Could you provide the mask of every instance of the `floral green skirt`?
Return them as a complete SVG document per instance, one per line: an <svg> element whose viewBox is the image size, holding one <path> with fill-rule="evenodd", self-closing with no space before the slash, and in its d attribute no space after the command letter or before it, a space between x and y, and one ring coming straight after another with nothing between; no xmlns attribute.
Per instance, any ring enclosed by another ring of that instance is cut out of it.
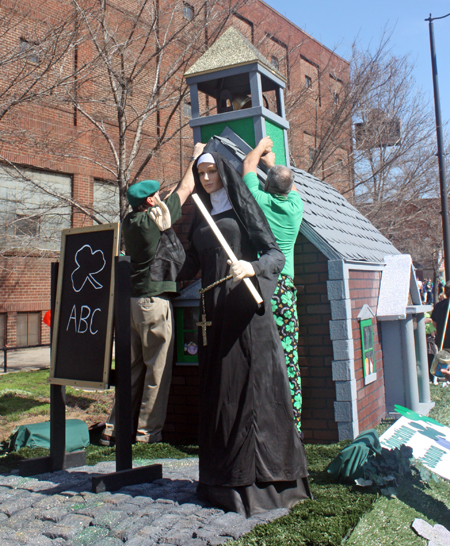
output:
<svg viewBox="0 0 450 546"><path fill-rule="evenodd" d="M294 420L299 433L301 430L301 415L302 401L301 380L300 371L298 363L298 325L297 302L297 292L292 279L288 276L281 274L278 279L278 283L271 301L272 309L285 355L288 376L293 406Z"/></svg>

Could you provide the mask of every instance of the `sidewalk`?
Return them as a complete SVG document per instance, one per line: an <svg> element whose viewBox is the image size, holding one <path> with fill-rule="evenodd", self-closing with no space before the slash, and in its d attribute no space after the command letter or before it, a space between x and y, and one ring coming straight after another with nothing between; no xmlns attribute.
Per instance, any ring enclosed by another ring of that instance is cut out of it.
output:
<svg viewBox="0 0 450 546"><path fill-rule="evenodd" d="M39 348L20 349L7 351L7 372L28 371L47 368L50 368L50 347L37 347ZM4 372L4 352L0 350L0 377Z"/></svg>
<svg viewBox="0 0 450 546"><path fill-rule="evenodd" d="M180 460L168 459L150 461L150 464L159 463L163 465L163 478L153 482L124 487L117 492L95 494L91 492L91 478L106 472L114 472L115 462L103 462L91 467L86 466L25 478L15 474L0 474L0 542L2 546L121 546L125 542L127 546L153 546L163 544L167 546L216 546L238 538L252 530L256 525L266 523L290 512L285 508L262 513L248 518L233 512L226 513L197 499L196 492L198 477L198 458L189 458ZM135 467L145 461L135 461Z"/></svg>

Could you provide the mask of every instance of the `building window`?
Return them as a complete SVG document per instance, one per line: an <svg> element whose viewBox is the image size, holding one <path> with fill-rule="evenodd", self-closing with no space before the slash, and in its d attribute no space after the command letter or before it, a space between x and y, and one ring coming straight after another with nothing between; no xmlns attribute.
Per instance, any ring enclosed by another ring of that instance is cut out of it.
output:
<svg viewBox="0 0 450 546"><path fill-rule="evenodd" d="M314 162L316 156L317 150L315 148L311 147L309 149L309 162L312 163Z"/></svg>
<svg viewBox="0 0 450 546"><path fill-rule="evenodd" d="M309 89L312 88L312 81L311 77L306 75L305 78L305 88Z"/></svg>
<svg viewBox="0 0 450 546"><path fill-rule="evenodd" d="M183 17L189 21L191 21L194 17L194 7L189 4L184 2L183 5Z"/></svg>
<svg viewBox="0 0 450 546"><path fill-rule="evenodd" d="M340 98L339 94L335 92L333 97L333 101L336 106L339 106L340 102Z"/></svg>
<svg viewBox="0 0 450 546"><path fill-rule="evenodd" d="M16 331L16 346L34 346L40 344L40 334L41 312L35 313L21 313L17 314Z"/></svg>
<svg viewBox="0 0 450 546"><path fill-rule="evenodd" d="M373 324L372 319L366 319L360 321L361 338L362 358L364 381L365 385L375 380L376 378L376 373L375 350L374 345Z"/></svg>
<svg viewBox="0 0 450 546"><path fill-rule="evenodd" d="M60 249L60 240L61 230L71 227L72 208L70 202L72 194L72 180L70 176L42 171L35 171L26 169L20 172L5 166L0 166L0 224L2 228L0 232L0 249L5 250L31 250L35 252Z"/></svg>
<svg viewBox="0 0 450 546"><path fill-rule="evenodd" d="M271 57L271 63L274 68L277 69L279 68L279 61L277 57L273 55Z"/></svg>
<svg viewBox="0 0 450 546"><path fill-rule="evenodd" d="M190 119L192 118L192 112L191 103L187 102L184 102L184 105L183 110L185 118Z"/></svg>
<svg viewBox="0 0 450 546"><path fill-rule="evenodd" d="M14 226L15 228L16 236L23 237L31 237L35 238L39 237L40 229L40 216L34 216L30 217L23 214L16 214L16 220Z"/></svg>
<svg viewBox="0 0 450 546"><path fill-rule="evenodd" d="M20 48L20 53L24 54L24 56L28 62L35 64L39 64L40 62L39 51L39 47L37 43L32 42L22 38L21 37L20 42L19 50Z"/></svg>
<svg viewBox="0 0 450 546"><path fill-rule="evenodd" d="M120 210L119 189L117 183L96 179L94 181L94 192L93 213L98 219L104 223L113 223L120 222Z"/></svg>
<svg viewBox="0 0 450 546"><path fill-rule="evenodd" d="M197 326L199 311L198 307L176 307L176 337L177 363L184 363L189 364L198 363L198 347L197 343L198 337L198 328Z"/></svg>
<svg viewBox="0 0 450 546"><path fill-rule="evenodd" d="M1 348L5 347L6 339L6 327L7 315L5 314L0 314L0 348Z"/></svg>

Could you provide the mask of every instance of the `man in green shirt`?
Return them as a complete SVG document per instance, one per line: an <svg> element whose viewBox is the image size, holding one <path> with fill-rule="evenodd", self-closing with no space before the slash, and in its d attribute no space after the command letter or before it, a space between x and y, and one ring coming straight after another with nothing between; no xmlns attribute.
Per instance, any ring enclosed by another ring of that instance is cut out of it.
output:
<svg viewBox="0 0 450 546"><path fill-rule="evenodd" d="M265 137L258 144L246 157L243 164L243 180L263 211L279 246L286 259L285 265L279 276L278 283L272 301L272 308L285 354L288 376L290 384L293 406L294 418L299 433L301 429L301 411L302 401L300 372L298 362L298 328L297 297L294 281L294 246L299 232L303 214L303 203L293 183L294 179L293 172L287 167L280 165L275 165L275 155L272 151L273 144L270 137ZM257 167L260 161L269 168L264 189L260 184L257 174Z"/></svg>
<svg viewBox="0 0 450 546"><path fill-rule="evenodd" d="M123 219L122 230L126 252L131 258L131 367L132 413L134 425L137 430L136 441L150 443L162 441L162 430L165 421L171 378L174 342L174 324L171 300L177 293L177 286L173 279L169 278L162 281L153 281L150 274L150 266L154 261L158 245L164 243L160 234L181 218L181 207L194 189L194 181L192 169L195 160L202 152L204 145L200 143L195 145L193 155L183 178L175 191L163 203L159 197L160 184L156 181L150 180L141 181L129 187L126 195L133 210ZM101 441L105 446L114 442L115 405L114 405Z"/></svg>

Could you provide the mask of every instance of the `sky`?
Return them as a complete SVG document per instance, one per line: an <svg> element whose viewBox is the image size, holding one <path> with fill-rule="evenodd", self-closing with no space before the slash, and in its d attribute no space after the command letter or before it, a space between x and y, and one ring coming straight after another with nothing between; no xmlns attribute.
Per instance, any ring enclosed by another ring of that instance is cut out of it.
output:
<svg viewBox="0 0 450 546"><path fill-rule="evenodd" d="M429 23L425 21L431 13L432 17L439 17L450 13L450 0L344 0L340 2L333 0L264 0L272 7L314 38L346 59L350 59L350 45L357 39L363 49L377 44L384 28L393 30L391 46L394 55L408 55L415 66L414 73L417 86L422 88L432 105L434 105L429 32ZM450 121L450 17L433 22L434 30L442 122Z"/></svg>

